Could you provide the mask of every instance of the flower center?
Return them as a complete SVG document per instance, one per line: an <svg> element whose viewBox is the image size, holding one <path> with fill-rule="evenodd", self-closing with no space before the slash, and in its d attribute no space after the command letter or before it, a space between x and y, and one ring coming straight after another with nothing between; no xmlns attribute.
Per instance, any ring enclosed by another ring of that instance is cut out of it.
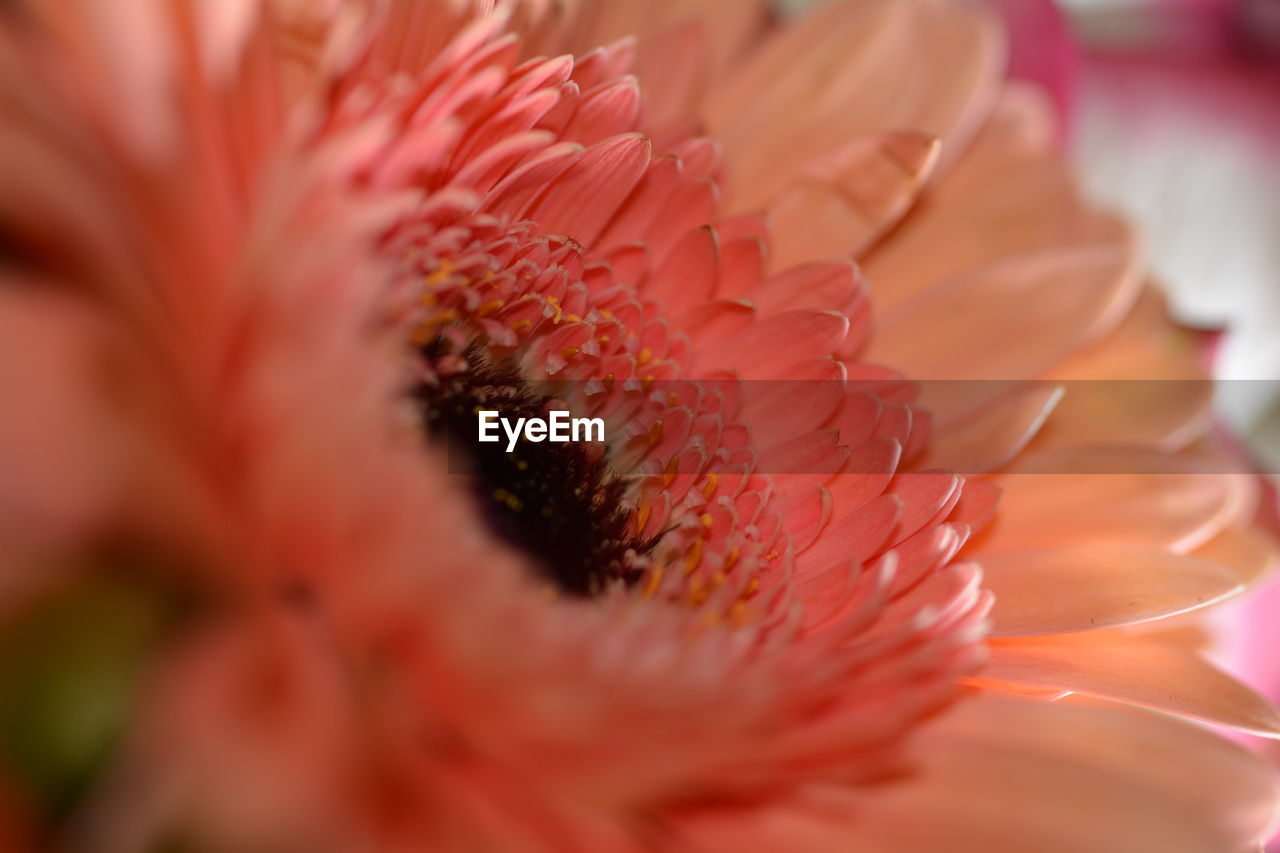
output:
<svg viewBox="0 0 1280 853"><path fill-rule="evenodd" d="M498 537L532 557L536 571L562 591L577 596L596 596L613 584L634 585L641 577L657 539L642 540L633 535L623 499L626 484L611 472L607 451L581 442L533 442L521 437L510 452L506 440L484 444L477 440L478 410L498 410L506 419L546 418L550 396L538 393L514 366L492 364L475 344L460 354L441 336L418 350L428 370L411 392L420 409L428 440L447 449L450 468L468 475L478 510Z"/></svg>

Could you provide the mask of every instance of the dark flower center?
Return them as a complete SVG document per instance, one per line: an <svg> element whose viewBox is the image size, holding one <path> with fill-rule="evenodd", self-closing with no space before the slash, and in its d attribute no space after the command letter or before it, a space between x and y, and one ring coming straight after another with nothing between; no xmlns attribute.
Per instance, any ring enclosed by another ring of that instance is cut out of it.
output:
<svg viewBox="0 0 1280 853"><path fill-rule="evenodd" d="M595 596L615 582L630 586L640 579L657 539L644 541L631 534L622 500L626 484L611 473L607 453L594 453L580 442L530 442L522 437L510 453L506 436L494 444L477 441L479 410L496 410L512 422L519 418L546 418L550 396L538 393L513 366L492 364L474 344L458 357L446 340L439 337L419 350L429 374L411 392L421 411L428 440L447 449L451 471L467 476L479 511L497 536L530 556L540 574L564 592L578 596Z"/></svg>

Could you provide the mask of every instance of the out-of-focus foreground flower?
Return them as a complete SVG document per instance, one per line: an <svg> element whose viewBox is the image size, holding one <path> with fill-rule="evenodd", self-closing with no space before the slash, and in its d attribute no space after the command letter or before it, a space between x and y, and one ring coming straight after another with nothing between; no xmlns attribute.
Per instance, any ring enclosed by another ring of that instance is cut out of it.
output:
<svg viewBox="0 0 1280 853"><path fill-rule="evenodd" d="M1237 594L1275 564L1275 546L1253 527L1255 484L1221 470L1205 437L1208 401L1194 346L1168 324L1124 224L1082 202L1054 148L1051 114L1036 92L1003 82L1002 33L984 12L945 0L837 2L782 25L754 0L456 2L29 2L0 10L0 757L0 837L14 850L518 850L1217 851L1250 849L1273 828L1277 782L1253 755L1180 716L1274 737L1277 710L1199 658L1200 630L1174 617ZM487 455L471 440L478 406L541 412L554 398L610 424L608 449L542 444ZM1063 382L1114 378L1158 380L1100 407L1063 391Z"/></svg>

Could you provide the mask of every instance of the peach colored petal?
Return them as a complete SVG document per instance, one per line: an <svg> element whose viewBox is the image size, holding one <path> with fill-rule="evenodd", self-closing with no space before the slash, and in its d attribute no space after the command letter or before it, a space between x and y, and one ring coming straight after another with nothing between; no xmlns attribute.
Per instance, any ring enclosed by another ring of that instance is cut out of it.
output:
<svg viewBox="0 0 1280 853"><path fill-rule="evenodd" d="M942 144L937 137L917 132L894 132L858 137L810 167L807 174L833 182L867 218L869 227L849 235L853 242L845 250L858 256L901 219L937 166Z"/></svg>
<svg viewBox="0 0 1280 853"><path fill-rule="evenodd" d="M940 843L932 849L1083 851L1087 850L1225 850L1265 836L1277 819L1277 792L1274 779L1258 759L1245 750L1188 724L1134 711L1066 705L1037 706L1025 700L995 698L962 704L921 739L921 753L942 751L941 772L953 788L949 793L939 786L933 801L957 824L949 835L903 813L878 814L885 805L873 799L867 804L888 838L921 834ZM1134 820L1142 813L1159 824L1142 831ZM973 762L975 776L966 774L964 763Z"/></svg>
<svg viewBox="0 0 1280 853"><path fill-rule="evenodd" d="M1034 698L1042 701L1055 702L1072 695L1071 691L1058 688L1048 688L1016 683L977 676L971 676L960 680L967 686L989 692Z"/></svg>
<svg viewBox="0 0 1280 853"><path fill-rule="evenodd" d="M893 129L918 130L944 139L944 158L959 152L994 95L1003 52L997 28L988 17L960 12L953 6L928 0L889 2L829 3L768 39L728 84L712 92L705 111L712 133L724 143L730 176L726 198L729 209L749 209L773 195L810 164L835 151L857 135ZM949 74L936 76L916 58L922 50L948 65Z"/></svg>
<svg viewBox="0 0 1280 853"><path fill-rule="evenodd" d="M1280 737L1280 712L1262 696L1214 667L1194 652L1153 641L1096 641L1088 633L1031 640L994 640L990 645L990 659L980 675L991 678L1052 688L1059 688L1225 726L1268 737Z"/></svg>
<svg viewBox="0 0 1280 853"><path fill-rule="evenodd" d="M782 269L816 258L838 258L863 251L902 217L935 164L940 147L937 139L920 133L876 134L854 140L805 170L805 174L782 189L767 205L771 228L771 268Z"/></svg>
<svg viewBox="0 0 1280 853"><path fill-rule="evenodd" d="M1280 545L1272 534L1257 527L1229 527L1193 551L1196 556L1211 560L1233 571L1245 586L1253 586L1269 578L1280 565Z"/></svg>
<svg viewBox="0 0 1280 853"><path fill-rule="evenodd" d="M1242 590L1237 574L1209 559L1173 554L1160 549L1108 547L1083 545L1049 550L988 553L982 559L985 586L995 594L996 602L992 612L993 636L1018 636L1084 631L1149 621L1207 606Z"/></svg>
<svg viewBox="0 0 1280 853"><path fill-rule="evenodd" d="M1116 785L1112 806L1138 805L1144 794L1163 800L1163 821L1186 820L1217 837L1218 849L1228 849L1266 837L1280 818L1280 792L1269 769L1251 752L1185 722L1138 711L1074 700L1046 708L1018 700L991 698L963 704L940 722L938 732L925 735L920 746L922 753L944 744L962 746L976 757L983 750L1078 769L1089 766ZM1082 790L1059 804L1076 816L1056 828L1068 832L1099 832L1113 809L1096 812L1081 807ZM1029 791L1025 797L1014 794L1003 816L1016 821L1017 802L1040 809L1039 798ZM1044 846L1034 845L1009 849L1098 850L1089 843L1068 844L1064 839ZM1168 849L1163 845L1139 838L1132 850ZM1078 820L1080 814L1090 814L1090 820ZM1175 842L1171 849L1178 849L1185 841ZM1189 837L1198 834L1187 826Z"/></svg>
<svg viewBox="0 0 1280 853"><path fill-rule="evenodd" d="M1010 257L940 283L916 299L886 311L879 320L879 331L867 355L871 360L888 363L920 379L998 379L1037 375L1116 325L1132 303L1138 283L1132 246L1121 242L1057 248Z"/></svg>
<svg viewBox="0 0 1280 853"><path fill-rule="evenodd" d="M1036 448L1083 446L1113 443L1149 446L1169 450L1181 449L1208 430L1213 391L1196 345L1189 334L1168 323L1164 302L1152 285L1146 285L1133 309L1115 332L1096 345L1077 353L1055 367L1049 375L1055 379L1077 380L1051 420L1035 441Z"/></svg>
<svg viewBox="0 0 1280 853"><path fill-rule="evenodd" d="M1201 545L1239 517L1244 505L1242 491L1248 484L1242 476L1208 472L1190 460L1122 448L1105 451L1068 451L1026 455L1008 472L995 480L1004 492L999 519L982 545L989 550L1070 545L1084 541L1102 545L1157 545L1184 551Z"/></svg>
<svg viewBox="0 0 1280 853"><path fill-rule="evenodd" d="M645 115L646 124L660 140L667 137L676 138L688 135L699 102L704 95L714 70L712 57L709 52L713 37L708 34L719 30L721 22L713 19L690 18L639 42L634 71L644 82L646 110Z"/></svg>
<svg viewBox="0 0 1280 853"><path fill-rule="evenodd" d="M1061 385L1035 384L997 399L994 403L935 430L935 436L920 464L927 467L950 469L969 474L989 473L1010 461L1024 449L1054 412L1064 393Z"/></svg>
<svg viewBox="0 0 1280 853"><path fill-rule="evenodd" d="M1024 698L991 696L962 703L935 723L916 743L917 768L900 784L859 792L834 786L813 787L781 805L754 813L731 810L691 818L681 825L692 850L803 850L890 853L989 853L993 851L1036 851L1040 853L1135 853L1149 850L1164 853L1223 853L1263 839L1276 822L1278 796L1274 779L1263 762L1245 750L1188 724L1140 712L1072 704L1049 705Z"/></svg>
<svg viewBox="0 0 1280 853"><path fill-rule="evenodd" d="M660 42L678 32L681 24L694 20L714 22L705 32L709 48L710 69L716 71L724 68L756 38L766 22L768 7L764 0L654 0L641 4L626 0L597 0L584 8L584 30L578 37L582 42L593 46L628 36L646 37Z"/></svg>
<svg viewBox="0 0 1280 853"><path fill-rule="evenodd" d="M855 235L867 233L875 227L872 217L860 210L857 204L836 185L806 177L792 183L771 200L767 210L771 226L773 252L771 258L773 269L786 269L807 260L844 257L856 243Z"/></svg>
<svg viewBox="0 0 1280 853"><path fill-rule="evenodd" d="M1113 218L1097 214L1080 200L1069 170L1054 150L1052 118L1049 106L1037 90L1014 85L1004 93L976 141L951 170L924 194L924 203L913 210L908 227L898 229L862 260L882 310L890 311L938 283L1004 257L1056 247L1111 242L1124 231Z"/></svg>

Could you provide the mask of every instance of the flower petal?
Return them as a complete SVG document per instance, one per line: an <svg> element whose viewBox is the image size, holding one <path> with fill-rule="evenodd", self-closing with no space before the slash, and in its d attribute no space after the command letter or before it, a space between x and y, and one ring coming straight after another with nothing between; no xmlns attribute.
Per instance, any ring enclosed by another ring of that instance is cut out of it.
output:
<svg viewBox="0 0 1280 853"><path fill-rule="evenodd" d="M1080 631L1144 622L1206 606L1242 590L1237 574L1207 559L1174 554L1161 549L1082 546L1032 551L1006 551L982 556L985 586L996 595L992 615L994 636L1016 636Z"/></svg>
<svg viewBox="0 0 1280 853"><path fill-rule="evenodd" d="M1048 249L1008 258L970 271L931 288L919 298L884 313L868 355L869 360L892 365L919 379L999 379L1036 376L1115 325L1132 304L1138 282L1133 247L1124 243L1101 243Z"/></svg>
<svg viewBox="0 0 1280 853"><path fill-rule="evenodd" d="M994 481L1005 491L998 521L983 546L991 550L1067 545L1085 541L1103 545L1157 545L1183 551L1199 546L1237 518L1243 507L1241 476L1207 472L1186 459L1133 450L1116 449L1109 451L1071 451L1025 455L1014 468Z"/></svg>
<svg viewBox="0 0 1280 853"><path fill-rule="evenodd" d="M1195 653L1166 644L1136 640L1128 642L1095 642L1086 634L1031 640L996 640L991 643L990 660L980 675L994 679L1063 689L1234 728L1267 737L1280 737L1280 711L1256 692L1217 669Z"/></svg>
<svg viewBox="0 0 1280 853"><path fill-rule="evenodd" d="M1253 586L1270 576L1280 564L1280 545L1271 534L1254 527L1233 527L1225 530L1195 550L1196 555L1213 561L1233 571L1245 586Z"/></svg>
<svg viewBox="0 0 1280 853"><path fill-rule="evenodd" d="M791 800L761 810L699 813L681 824L681 837L694 850L816 851L822 853L990 853L994 851L1036 851L1040 853L1132 853L1157 850L1163 853L1224 853L1266 838L1275 823L1280 798L1273 775L1263 761L1240 747L1190 725L1146 713L1074 702L1054 704L1012 696L989 696L965 701L936 721L916 742L914 771L896 784L863 790L831 785L807 789Z"/></svg>
<svg viewBox="0 0 1280 853"><path fill-rule="evenodd" d="M706 111L708 126L724 143L732 180L728 192L730 210L751 209L777 193L791 178L860 135L899 127L942 137L944 158L960 152L995 95L1003 51L1000 31L992 18L945 3L872 0L826 4L768 39L726 85L713 90ZM935 73L939 62L949 70L946 74ZM919 61L922 52L932 57L927 64Z"/></svg>
<svg viewBox="0 0 1280 853"><path fill-rule="evenodd" d="M569 169L552 183L545 193L533 206L528 216L538 222L544 233L565 234L585 245L591 245L642 177L648 165L651 149L649 140L640 134L626 134L605 141L587 149Z"/></svg>
<svg viewBox="0 0 1280 853"><path fill-rule="evenodd" d="M953 470L965 474L982 474L997 469L1015 457L1034 437L1055 409L1063 395L1062 386L1054 384L1035 384L1019 389L999 399L993 404L937 429L921 464L926 467Z"/></svg>

